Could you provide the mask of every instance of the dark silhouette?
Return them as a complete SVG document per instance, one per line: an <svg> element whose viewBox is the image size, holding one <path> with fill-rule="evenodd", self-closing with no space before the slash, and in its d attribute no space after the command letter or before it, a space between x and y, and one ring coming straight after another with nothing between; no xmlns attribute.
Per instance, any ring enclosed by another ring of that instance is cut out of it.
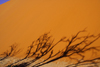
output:
<svg viewBox="0 0 100 67"><path fill-rule="evenodd" d="M17 49L17 44L14 44L10 46L10 50L5 51L4 53L0 54L2 56L3 54L4 57L0 59L0 61L1 61L9 57L13 57L14 56L20 52L20 49Z"/></svg>
<svg viewBox="0 0 100 67"><path fill-rule="evenodd" d="M31 45L30 45L28 50L27 51L25 58L24 58L19 61L16 62L19 62L26 59L27 58L35 57L34 58L34 59L29 62L25 62L21 64L20 64L16 66L22 67L23 66L24 67L29 65L42 57L48 54L49 52L50 54L49 58L50 56L50 58L55 56L61 52L57 52L55 55L51 56L53 54L53 50L52 50L54 47L55 46L60 42L64 40L62 39L66 39L64 38L60 39L56 44L53 44L54 39L52 40L51 41L51 36L48 36L49 33L45 33L45 34L41 36L35 41L33 41ZM48 57L45 61L49 59ZM11 63L11 65L12 65L12 64Z"/></svg>
<svg viewBox="0 0 100 67"><path fill-rule="evenodd" d="M88 35L90 34L86 35L80 36L81 33L86 31L85 29L81 31L80 31L74 35L70 38L66 39L68 38L66 37L61 38L58 42L54 43L54 39L52 39L52 36L49 36L49 33L46 33L38 38L37 40L33 41L31 45L29 46L27 52L26 50L26 54L25 57L7 66L10 67L24 67L28 66L33 63L37 61L38 60L39 60L45 56L47 57L44 60L33 65L32 67L38 67L49 63L52 62L56 61L62 58L66 58L67 59L69 58L70 60L74 60L76 61L72 64L67 65L66 67L76 67L82 65L86 65L90 64L98 67L98 63L100 63L100 57L96 57L92 59L86 59L84 58L88 56L84 53L94 50L96 54L97 53L100 51L100 46L91 46L92 44L93 43L98 39L100 38L100 34L96 35ZM53 48L57 46L60 43L62 42L66 43L66 45L63 49L58 51L59 52L54 53L54 49ZM32 60L28 61L25 62L24 60L28 58L32 58ZM79 58L74 58L73 56L75 55L81 57L81 59ZM22 61L23 61L22 63L18 63ZM17 63L19 64L16 64Z"/></svg>
<svg viewBox="0 0 100 67"><path fill-rule="evenodd" d="M37 67L41 66L45 64L48 64L49 63L57 60L65 57L70 58L72 60L77 60L79 62L78 58L73 58L72 56L75 54L79 55L81 58L80 60L83 60L85 61L83 62L89 61L91 60L85 60L84 59L85 57L84 53L88 51L93 50L100 51L100 47L94 47L96 46L92 47L88 47L99 38L100 38L100 34L96 36L92 35L83 36L79 37L78 36L81 32L85 32L85 30L82 31L80 31L75 35L71 37L73 38L69 39L68 39L65 41L63 42L68 42L68 43L64 49L63 48L60 52L59 51L60 55L56 57L55 58L50 60L46 62L47 61L42 61L41 63L43 64L37 64L32 67ZM83 39L81 41L75 44L72 44L76 41L80 39ZM93 38L95 39L92 40L88 40L92 38ZM49 59L51 58L50 56ZM93 61L92 59L91 62ZM99 58L99 57L98 56L98 58ZM95 57L95 59L96 59L96 58ZM100 63L100 62L99 61L99 63ZM77 67L77 64L76 65Z"/></svg>

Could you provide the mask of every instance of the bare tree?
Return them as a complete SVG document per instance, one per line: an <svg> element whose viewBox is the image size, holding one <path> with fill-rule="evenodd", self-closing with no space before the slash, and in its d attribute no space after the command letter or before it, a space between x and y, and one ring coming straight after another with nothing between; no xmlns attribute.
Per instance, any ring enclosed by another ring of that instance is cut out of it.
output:
<svg viewBox="0 0 100 67"><path fill-rule="evenodd" d="M70 58L68 59L73 60L77 61L73 64L68 65L65 67L69 67L71 66L76 67L83 64L86 65L84 64L88 64L90 63L96 65L94 66L99 66L96 64L100 63L100 61L99 63L100 57L97 57L93 59L85 60L85 57L88 55L85 55L85 53L93 50L96 52L99 52L100 50L100 46L92 46L92 42L93 43L100 38L100 34L96 35L91 35L91 34L80 36L80 34L86 31L85 29L81 31L80 31L74 35L70 38L64 37L59 40L59 41L54 44L54 39L52 39L52 36L49 36L49 33L46 33L38 38L37 40L33 41L31 45L28 48L27 53L26 51L26 56L22 59L16 62L17 63L28 58L33 58L33 59L27 62L22 62L24 63L17 64L16 67L24 67L28 66L38 60L45 56L47 56L47 58L43 60L43 61L36 64L31 67L38 67L49 63L52 62L56 61L62 58L66 58L66 59ZM60 43L61 42L67 43L66 44L66 46L61 50L60 50L56 53L54 53L54 49L53 48ZM72 57L75 55L80 57L82 58L76 58ZM13 64L16 64L14 63L12 64L11 65L11 66L16 66ZM99 61L94 61L97 60Z"/></svg>
<svg viewBox="0 0 100 67"><path fill-rule="evenodd" d="M15 55L19 53L20 49L17 49L17 44L14 44L10 46L10 50L8 50L4 52L1 54L0 55L4 56L4 57L0 59L0 61L1 61L9 57L15 56Z"/></svg>
<svg viewBox="0 0 100 67"><path fill-rule="evenodd" d="M64 41L62 40L66 38L64 38L60 39L57 43L53 44L54 38L52 41L51 36L47 35L50 33L45 33L44 35L40 36L37 40L32 42L32 43L29 47L29 49L27 50L25 58L23 60L27 58L35 57L34 58L34 59L29 62L25 62L21 64L20 64L16 66L22 67L23 66L27 66L41 58L49 53L50 53L50 57L49 55L50 58L53 53L53 50L52 50L56 45L62 41ZM56 53L56 54L52 56L52 57L57 55L59 52ZM45 61L49 59L48 57ZM18 60L17 62L19 62Z"/></svg>
<svg viewBox="0 0 100 67"><path fill-rule="evenodd" d="M78 58L73 58L72 56L75 54L81 57L80 61L81 60L85 60L83 59L87 56L84 55L84 53L92 50L100 51L100 47L95 46L91 47L90 45L92 45L92 43L96 41L96 40L100 38L100 34L96 35L98 36L92 35L81 36L79 37L80 32L81 33L86 31L84 30L80 31L75 35L71 37L73 38L69 39L65 39L67 40L63 41L67 43L65 48L60 51L59 54L59 55L52 59L48 61L47 60L45 61L40 62L43 64L41 64L39 63L33 66L33 67L37 67L41 66L45 64L48 64L49 63L57 60L65 57L66 58L72 59L73 60L77 60L79 62ZM47 59L53 58L52 57L52 52L49 57ZM79 42L75 44L75 43L78 39L79 40L81 41ZM90 39L93 38L93 40Z"/></svg>

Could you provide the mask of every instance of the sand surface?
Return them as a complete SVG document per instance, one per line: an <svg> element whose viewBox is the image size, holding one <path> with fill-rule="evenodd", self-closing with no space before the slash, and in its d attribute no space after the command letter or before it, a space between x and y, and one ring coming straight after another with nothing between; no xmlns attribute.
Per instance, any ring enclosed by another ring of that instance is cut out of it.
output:
<svg viewBox="0 0 100 67"><path fill-rule="evenodd" d="M70 37L71 36L79 31L85 29L83 28L87 28L88 33L95 34L96 34L100 33L100 0L23 0L11 0L5 3L0 5L0 53L1 53L7 50L9 46L15 43L17 43L21 49L22 47L24 52L28 46L32 43L32 41L37 39L38 37L46 32L51 32L50 34L54 36L52 37L56 39L56 41L60 39L61 37L66 36ZM93 43L93 45L100 45L100 39ZM58 48L60 48L59 46Z"/></svg>
<svg viewBox="0 0 100 67"><path fill-rule="evenodd" d="M48 64L46 64L40 67L64 67L70 64L72 64L74 63L69 61L68 62L62 61L55 61L57 62L52 62ZM2 61L0 61L0 67L4 67L19 60L19 58L11 57L8 58ZM76 67L83 67L94 66L91 64L92 65L88 64L90 65L80 65ZM27 59L23 61L16 64L19 64L23 62L26 62L31 60L31 58L29 59ZM35 64L39 62L40 60L36 62L26 67L31 67ZM100 63L98 63L98 66L100 67ZM41 60L43 60L42 58ZM70 67L72 67L71 65ZM74 66L75 65L73 65L73 66Z"/></svg>

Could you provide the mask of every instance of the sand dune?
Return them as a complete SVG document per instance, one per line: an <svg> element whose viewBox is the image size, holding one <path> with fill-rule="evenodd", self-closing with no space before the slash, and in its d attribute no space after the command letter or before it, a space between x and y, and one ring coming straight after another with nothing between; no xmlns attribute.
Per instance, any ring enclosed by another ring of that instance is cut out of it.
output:
<svg viewBox="0 0 100 67"><path fill-rule="evenodd" d="M0 53L1 53L8 49L9 46L15 43L19 44L19 47L24 48L23 51L25 51L27 47L27 46L31 44L33 40L37 39L38 37L46 32L51 32L50 34L54 37L56 41L62 37L64 36L68 36L69 37L81 30L82 30L87 27L87 31L92 34L96 34L100 33L100 0L65 0L23 0L11 0L1 5L0 6ZM100 45L100 39L93 44L96 45Z"/></svg>

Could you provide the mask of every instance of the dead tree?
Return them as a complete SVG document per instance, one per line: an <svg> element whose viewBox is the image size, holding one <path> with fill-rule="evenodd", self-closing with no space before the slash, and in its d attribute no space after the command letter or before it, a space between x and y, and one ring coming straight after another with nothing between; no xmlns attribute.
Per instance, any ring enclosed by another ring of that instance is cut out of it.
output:
<svg viewBox="0 0 100 67"><path fill-rule="evenodd" d="M71 39L67 39L62 42L66 42L67 43L65 48L63 49L59 52L58 51L59 55L52 59L51 58L53 57L51 52L50 56L47 58L47 60L45 60L33 66L34 67L38 67L49 63L57 60L63 58L68 58L72 60L77 60L75 61L79 62L78 58L73 58L72 56L75 54L81 57L80 61L81 60L85 60L83 59L87 56L84 55L84 53L92 50L99 51L100 51L100 46L95 46L91 47L90 45L92 45L92 43L93 43L98 39L100 38L100 34L96 35L98 36L93 35L79 36L80 33L85 32L85 30L81 30L83 31L79 31L76 35L72 36L72 38ZM78 43L74 43L79 40L80 40ZM92 40L90 39L93 38ZM49 60L50 58L51 60ZM47 61L48 59L49 61Z"/></svg>
<svg viewBox="0 0 100 67"><path fill-rule="evenodd" d="M40 36L37 40L32 42L32 43L29 47L26 53L26 56L22 59L10 65L11 66L12 65L13 67L13 64L17 63L28 58L30 58L34 57L34 59L29 62L25 62L17 65L16 66L20 67L25 66L23 67L30 65L32 63L33 63L41 58L49 53L51 54L49 55L53 54L53 50L52 49L59 43L65 39L65 38L60 39L57 43L53 44L54 40L55 39L51 39L52 36L49 36L49 33L45 33L44 35ZM59 52L54 55L55 57ZM51 57L50 55L49 57ZM48 59L49 59L49 58L48 57ZM46 58L46 60L47 60L47 59Z"/></svg>
<svg viewBox="0 0 100 67"><path fill-rule="evenodd" d="M3 56L5 56L0 59L0 61L1 61L9 57L12 57L19 53L20 49L17 49L17 44L14 44L10 46L10 50L8 50L4 52L1 54L0 55Z"/></svg>
<svg viewBox="0 0 100 67"><path fill-rule="evenodd" d="M62 58L68 58L72 60L76 60L77 64L76 62L76 66L82 63L89 61L94 61L94 59L88 60L83 59L87 56L83 53L94 50L98 52L99 50L100 52L100 47L98 46L91 46L92 44L93 43L100 38L100 34L96 35L97 36L93 35L91 35L87 34L89 35L80 36L81 33L87 31L85 30L81 30L83 31L79 31L76 35L74 35L70 38L66 39L68 38L66 37L61 38L58 42L54 44L53 41L54 43L54 39L51 39L52 36L48 36L48 33L46 33L38 38L35 42L34 40L31 45L30 44L28 51L27 49L26 55L21 61L25 59L30 58L34 58L30 61L21 63L22 64L17 64L16 67L24 67L28 66L38 60L45 56L49 56L41 62L37 63L38 64L33 65L33 67L37 67L47 64L51 62L53 62ZM66 43L66 47L54 54L54 50L53 48L60 43L61 42L62 42ZM76 53L76 55L81 57L80 61L79 58L73 58L73 55L75 55ZM12 66L14 66L13 63ZM16 61L19 62L20 62L20 61ZM69 64L68 66L70 66ZM84 61L81 61L82 60Z"/></svg>

